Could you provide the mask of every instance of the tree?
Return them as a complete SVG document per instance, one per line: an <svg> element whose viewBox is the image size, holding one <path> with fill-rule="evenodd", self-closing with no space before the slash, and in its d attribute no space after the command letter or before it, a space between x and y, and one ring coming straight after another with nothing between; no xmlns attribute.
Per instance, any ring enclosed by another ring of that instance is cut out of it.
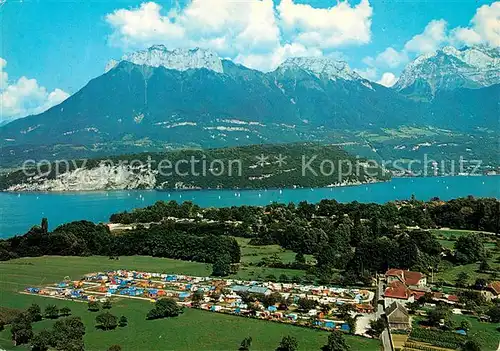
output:
<svg viewBox="0 0 500 351"><path fill-rule="evenodd" d="M59 310L56 305L47 305L45 309L45 317L49 319L55 319L59 318Z"/></svg>
<svg viewBox="0 0 500 351"><path fill-rule="evenodd" d="M109 312L105 312L98 315L95 320L98 328L100 328L104 330L111 330L116 328L118 324L118 318L110 313Z"/></svg>
<svg viewBox="0 0 500 351"><path fill-rule="evenodd" d="M243 339L238 350L241 351L248 351L250 349L252 342L252 338L250 337L246 337L248 338Z"/></svg>
<svg viewBox="0 0 500 351"><path fill-rule="evenodd" d="M481 235L477 234L472 234L468 235L460 236L457 240L455 244L455 258L459 263L464 264L473 263L482 260L486 257L486 250L485 250Z"/></svg>
<svg viewBox="0 0 500 351"><path fill-rule="evenodd" d="M66 306L60 309L60 314L63 316L67 316L71 315L71 309L68 307Z"/></svg>
<svg viewBox="0 0 500 351"><path fill-rule="evenodd" d="M107 300L103 302L102 307L104 309L110 309L112 308L112 304L110 300Z"/></svg>
<svg viewBox="0 0 500 351"><path fill-rule="evenodd" d="M479 270L483 272L487 272L491 270L491 267L486 259L483 259L480 264L479 269Z"/></svg>
<svg viewBox="0 0 500 351"><path fill-rule="evenodd" d="M341 318L344 319L348 318L350 316L351 312L355 311L355 309L353 305L346 303L344 303L338 307L338 313Z"/></svg>
<svg viewBox="0 0 500 351"><path fill-rule="evenodd" d="M200 307L201 304L204 299L204 294L202 290L197 290L197 291L193 293L191 301L192 301L193 307Z"/></svg>
<svg viewBox="0 0 500 351"><path fill-rule="evenodd" d="M230 262L231 264L230 256L227 254L222 254L217 256L213 264L212 271L212 275L215 276L225 276L229 275L231 269Z"/></svg>
<svg viewBox="0 0 500 351"><path fill-rule="evenodd" d="M183 312L182 307L177 305L176 301L170 298L163 298L157 300L153 309L147 314L147 319L155 319L169 317L174 317L179 315Z"/></svg>
<svg viewBox="0 0 500 351"><path fill-rule="evenodd" d="M95 301L89 301L88 304L88 310L92 312L96 312L99 311L100 307L99 302Z"/></svg>
<svg viewBox="0 0 500 351"><path fill-rule="evenodd" d="M276 350L277 351L297 351L298 349L298 342L296 338L292 336L288 335L283 337L279 345Z"/></svg>
<svg viewBox="0 0 500 351"><path fill-rule="evenodd" d="M438 306L436 307L430 311L428 313L427 321L429 325L434 326L439 326L441 322L442 323L446 323L451 317L451 313L450 309L444 306Z"/></svg>
<svg viewBox="0 0 500 351"><path fill-rule="evenodd" d="M295 262L301 264L305 264L306 262L306 260L304 254L302 252L298 252L295 256Z"/></svg>
<svg viewBox="0 0 500 351"><path fill-rule="evenodd" d="M110 346L107 350L108 351L121 351L122 349L120 345L114 345Z"/></svg>
<svg viewBox="0 0 500 351"><path fill-rule="evenodd" d="M298 302L298 306L300 310L304 311L308 311L315 308L317 303L313 300L305 298L300 298L300 300Z"/></svg>
<svg viewBox="0 0 500 351"><path fill-rule="evenodd" d="M481 346L477 341L473 340L467 340L464 344L461 349L463 351L480 351L482 350Z"/></svg>
<svg viewBox="0 0 500 351"><path fill-rule="evenodd" d="M44 217L43 219L42 217L41 225L41 229L43 234L47 234L48 232L48 219Z"/></svg>
<svg viewBox="0 0 500 351"><path fill-rule="evenodd" d="M500 323L500 304L497 303L497 305L490 308L486 313L490 318L490 321L493 323Z"/></svg>
<svg viewBox="0 0 500 351"><path fill-rule="evenodd" d="M273 306L282 301L283 297L282 296L279 292L274 292L270 294L261 298L260 299L265 307Z"/></svg>
<svg viewBox="0 0 500 351"><path fill-rule="evenodd" d="M53 342L53 335L51 331L44 329L38 333L32 338L31 343L32 351L47 351L52 344Z"/></svg>
<svg viewBox="0 0 500 351"><path fill-rule="evenodd" d="M61 319L54 323L53 330L53 342L52 346L58 350L73 351L83 351L84 349L83 337L85 333L85 327L80 318L78 317L66 317L68 318Z"/></svg>
<svg viewBox="0 0 500 351"><path fill-rule="evenodd" d="M378 338L386 328L387 327L387 323L385 319L381 317L380 319L370 321L370 329L367 334L374 336Z"/></svg>
<svg viewBox="0 0 500 351"><path fill-rule="evenodd" d="M457 277L455 281L455 285L462 288L467 287L469 283L469 275L467 272L461 271L463 272L458 273Z"/></svg>
<svg viewBox="0 0 500 351"><path fill-rule="evenodd" d="M329 334L327 344L323 345L321 349L323 351L349 351L350 349L345 340L343 335L341 331L335 330L334 330Z"/></svg>
<svg viewBox="0 0 500 351"><path fill-rule="evenodd" d="M460 326L461 329L467 332L471 329L472 325L470 321L464 319L464 320L461 321Z"/></svg>
<svg viewBox="0 0 500 351"><path fill-rule="evenodd" d="M119 325L120 327L124 327L128 325L128 320L126 316L121 316L119 320Z"/></svg>
<svg viewBox="0 0 500 351"><path fill-rule="evenodd" d="M32 322L36 322L41 320L42 318L41 310L40 306L36 304L32 304L27 310L27 313L30 318Z"/></svg>
<svg viewBox="0 0 500 351"><path fill-rule="evenodd" d="M25 344L29 342L33 336L31 321L30 317L26 313L22 313L13 320L11 328L12 339L15 345Z"/></svg>

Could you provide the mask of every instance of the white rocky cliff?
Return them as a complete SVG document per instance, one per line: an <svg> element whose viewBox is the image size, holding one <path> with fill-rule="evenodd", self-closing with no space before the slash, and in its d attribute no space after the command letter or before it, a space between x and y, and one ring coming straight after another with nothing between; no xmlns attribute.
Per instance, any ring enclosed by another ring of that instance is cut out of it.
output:
<svg viewBox="0 0 500 351"><path fill-rule="evenodd" d="M293 58L289 58L278 67L277 70L285 71L290 70L299 69L307 72L319 78L325 78L331 80L343 79L344 80L363 80L356 72L352 71L348 64L345 62L323 57L295 57Z"/></svg>
<svg viewBox="0 0 500 351"><path fill-rule="evenodd" d="M163 45L155 45L147 49L134 52L123 56L121 61L127 61L139 65L144 65L152 67L158 67L162 66L169 69L173 69L183 71L190 69L198 69L205 68L219 73L223 73L222 61L216 53L212 51L198 48L192 49L179 49L169 50ZM108 71L117 65L120 62L112 59L106 66L106 71Z"/></svg>
<svg viewBox="0 0 500 351"><path fill-rule="evenodd" d="M132 168L127 165L108 165L102 164L97 167L91 169L81 168L58 175L55 179L48 179L43 176L36 176L29 178L27 182L15 185L7 189L9 191L82 191L105 190L144 189L153 189L156 184L156 177L154 172L146 167L136 167Z"/></svg>

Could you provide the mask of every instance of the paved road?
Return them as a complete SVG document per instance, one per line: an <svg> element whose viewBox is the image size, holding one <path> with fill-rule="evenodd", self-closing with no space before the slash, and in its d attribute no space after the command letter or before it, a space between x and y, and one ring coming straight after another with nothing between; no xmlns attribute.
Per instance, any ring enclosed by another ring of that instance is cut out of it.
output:
<svg viewBox="0 0 500 351"><path fill-rule="evenodd" d="M383 292L383 284L382 280L379 280L378 284L377 299L377 309L376 313L377 319L379 318L385 313L383 305L379 304L378 305L378 300L382 298ZM393 351L388 328L387 330L386 328L381 335L380 337L383 345L383 350L386 351Z"/></svg>

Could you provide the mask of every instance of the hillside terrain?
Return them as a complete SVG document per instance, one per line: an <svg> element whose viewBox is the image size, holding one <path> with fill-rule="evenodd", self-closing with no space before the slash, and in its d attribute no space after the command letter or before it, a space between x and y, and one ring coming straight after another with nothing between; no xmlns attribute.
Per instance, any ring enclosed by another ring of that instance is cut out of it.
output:
<svg viewBox="0 0 500 351"><path fill-rule="evenodd" d="M203 150L189 149L159 153L147 153L117 156L104 159L74 160L68 163L53 163L42 168L24 169L8 172L0 176L0 189L14 191L69 191L115 189L190 189L253 188L310 187L341 186L387 180L391 177L388 172L384 172L378 165L366 163L364 159L357 158L334 145L304 144L294 144L249 146Z"/></svg>
<svg viewBox="0 0 500 351"><path fill-rule="evenodd" d="M86 86L62 103L41 114L20 119L0 127L0 166L4 167L19 164L26 159L46 159L94 157L189 147L208 148L280 142L315 141L326 143L349 143L369 147L360 149L360 155L367 156L371 147L366 139L359 137L360 133L385 134L385 130L406 128L433 129L438 138L452 135L472 143L473 147L488 155L499 148L484 148L484 144L493 143L499 131L497 98L500 93L497 51L478 48L463 51L449 49L430 57L424 56L409 65L396 86L391 89L362 78L344 62L326 58L290 58L272 72L264 73L219 58L211 52L202 49L169 51L164 46L154 46L147 50L127 55L120 61L111 62L106 73L90 81ZM442 84L435 76L468 77L475 84ZM417 87L423 79L431 86L431 95ZM416 144L428 142L424 138L413 136ZM459 71L449 60L462 62Z"/></svg>

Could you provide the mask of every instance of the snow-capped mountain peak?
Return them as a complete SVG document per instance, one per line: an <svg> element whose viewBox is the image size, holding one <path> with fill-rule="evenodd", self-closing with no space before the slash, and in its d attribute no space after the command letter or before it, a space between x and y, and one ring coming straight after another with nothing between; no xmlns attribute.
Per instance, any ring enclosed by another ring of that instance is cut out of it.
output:
<svg viewBox="0 0 500 351"><path fill-rule="evenodd" d="M480 88L500 83L500 48L489 48L480 46L476 47L467 47L459 49L451 46L447 46L432 53L419 56L405 68L394 88L398 90L412 90L412 93L419 93L415 90L425 89L433 96L437 90L451 90L457 88Z"/></svg>
<svg viewBox="0 0 500 351"><path fill-rule="evenodd" d="M348 80L363 80L356 72L352 71L348 64L343 61L339 61L325 57L292 57L294 58L289 58L282 63L277 69L282 71L300 69L314 75L319 78L324 77L333 80L341 79Z"/></svg>
<svg viewBox="0 0 500 351"><path fill-rule="evenodd" d="M190 69L196 69L205 68L219 73L223 73L222 61L216 53L212 51L198 48L190 49L179 49L169 50L163 45L154 45L147 49L134 52L123 56L120 61L127 61L135 64L156 67L162 66L169 69L173 69L183 71ZM111 60L106 67L106 71L114 67L119 62Z"/></svg>

